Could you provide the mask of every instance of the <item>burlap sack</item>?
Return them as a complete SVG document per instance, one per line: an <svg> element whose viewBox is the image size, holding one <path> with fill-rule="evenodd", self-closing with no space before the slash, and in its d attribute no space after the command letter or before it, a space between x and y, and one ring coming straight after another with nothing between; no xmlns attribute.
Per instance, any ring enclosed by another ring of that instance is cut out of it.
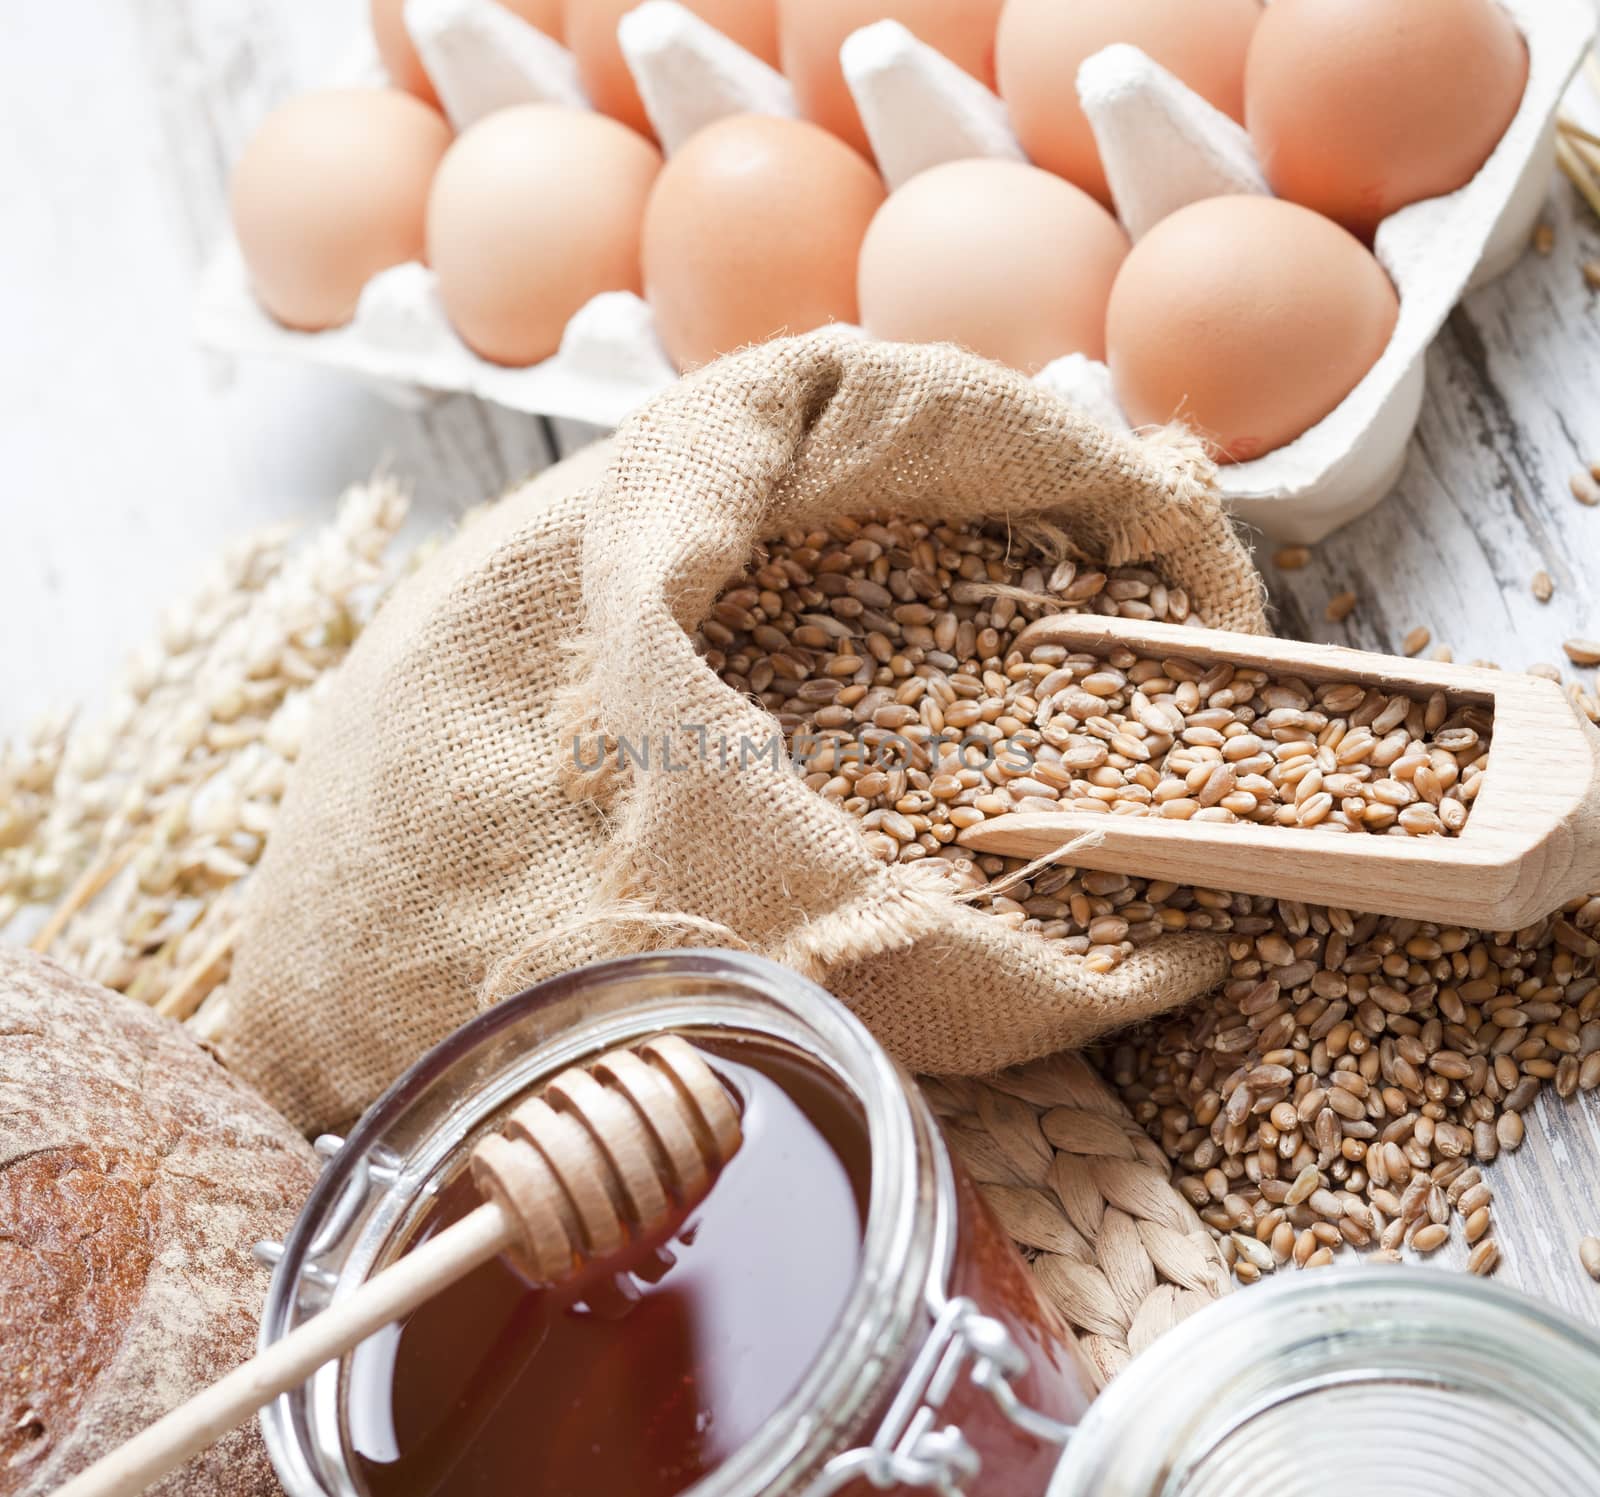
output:
<svg viewBox="0 0 1600 1497"><path fill-rule="evenodd" d="M625 425L611 446L542 475L465 530L389 601L354 652L306 747L250 898L231 988L227 1059L303 1126L331 1126L352 1117L408 1062L479 1008L536 979L595 957L670 945L737 945L771 955L819 979L856 1009L894 1053L920 1071L977 1074L1054 1051L1198 995L1222 975L1224 954L1213 937L1173 937L1100 977L1053 944L958 904L934 865L882 866L865 847L851 817L810 792L788 768L728 765L701 743L768 740L775 725L762 709L723 685L697 654L690 634L762 538L872 509L952 519L1052 514L1088 553L1110 564L1149 561L1216 627L1263 630L1258 580L1212 493L1207 465L1192 443L1112 435L1026 380L949 348L882 345L821 334L761 347L682 382ZM600 732L654 746L652 769L578 771L574 746ZM674 771L661 766L662 735L670 737Z"/></svg>

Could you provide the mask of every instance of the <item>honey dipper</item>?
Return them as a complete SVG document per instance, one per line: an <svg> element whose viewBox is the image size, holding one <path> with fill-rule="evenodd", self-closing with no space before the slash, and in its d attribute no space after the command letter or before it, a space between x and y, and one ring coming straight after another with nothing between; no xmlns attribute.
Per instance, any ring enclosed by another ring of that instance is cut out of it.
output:
<svg viewBox="0 0 1600 1497"><path fill-rule="evenodd" d="M1048 644L1099 656L1118 646L1157 659L1181 658L1203 667L1227 663L1311 683L1348 682L1422 698L1440 690L1451 704L1484 706L1493 712L1489 761L1462 831L1457 835L1396 836L1074 811L1005 814L970 827L955 839L969 851L1035 860L1056 855L1060 864L1481 929L1517 929L1600 887L1600 734L1580 719L1556 683L1528 675L1377 655L1345 648L1098 616L1064 615L1040 619L1021 631L1012 648L1024 652Z"/></svg>
<svg viewBox="0 0 1600 1497"><path fill-rule="evenodd" d="M486 1204L399 1259L350 1296L321 1312L59 1488L56 1497L129 1497L168 1474L309 1375L504 1251L533 1283L553 1285L641 1240L697 1205L743 1140L738 1106L697 1050L676 1036L664 1036L557 1075L537 1097L514 1108L501 1132L483 1138L472 1155L472 1173Z"/></svg>

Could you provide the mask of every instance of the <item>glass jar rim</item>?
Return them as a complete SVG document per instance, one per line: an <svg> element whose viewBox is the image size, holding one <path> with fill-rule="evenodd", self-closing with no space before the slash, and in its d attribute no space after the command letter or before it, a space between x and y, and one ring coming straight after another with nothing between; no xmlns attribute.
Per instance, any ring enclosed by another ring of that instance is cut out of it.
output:
<svg viewBox="0 0 1600 1497"><path fill-rule="evenodd" d="M1216 1490L1198 1477L1239 1433L1288 1408L1293 1419L1312 1418L1311 1400L1357 1387L1423 1389L1432 1386L1463 1399L1492 1394L1547 1430L1559 1430L1591 1473L1600 1473L1600 1414L1592 1391L1600 1386L1600 1339L1529 1296L1472 1276L1413 1266L1370 1266L1301 1273L1228 1295L1199 1311L1143 1352L1099 1397L1071 1439L1047 1497L1174 1497ZM1529 1397L1522 1399L1517 1380L1529 1377Z"/></svg>
<svg viewBox="0 0 1600 1497"><path fill-rule="evenodd" d="M803 1381L756 1438L684 1495L702 1497L801 1490L855 1424L872 1412L872 1396L888 1385L925 1303L928 1280L946 1278L954 1254L953 1203L948 1161L931 1122L905 1091L898 1069L855 1016L817 985L763 958L735 952L690 950L617 958L560 975L501 1002L454 1031L407 1070L359 1120L313 1189L281 1251L262 1318L261 1343L268 1346L294 1324L307 1280L327 1298L353 1289L383 1254L375 1245L353 1273L331 1272L321 1264L356 1226L368 1177L398 1192L416 1163L409 1187L414 1197L450 1155L440 1136L454 1131L456 1152L468 1145L473 1124L563 1066L667 1028L768 1034L806 1049L846 1086L865 1114L873 1161L860 1270L843 1311ZM320 1386L277 1400L261 1418L270 1455L290 1492L348 1497L359 1492L329 1431L343 1396L325 1376ZM515 1069L515 1083L500 1084L511 1071L477 1077L486 1089L473 1106L445 1110L414 1158L388 1148L397 1128L451 1084L472 1079L476 1057L491 1056L522 1028L537 1029L540 1016L573 1012L588 1001L588 1019L544 1035ZM605 1009L602 994L635 991L635 1000ZM329 1465L344 1481L330 1489ZM660 992L651 1000L639 991L652 985Z"/></svg>

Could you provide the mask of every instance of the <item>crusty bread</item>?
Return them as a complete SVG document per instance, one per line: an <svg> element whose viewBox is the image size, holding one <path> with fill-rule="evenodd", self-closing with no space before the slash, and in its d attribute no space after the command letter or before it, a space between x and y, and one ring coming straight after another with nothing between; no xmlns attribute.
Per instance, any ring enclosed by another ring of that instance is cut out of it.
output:
<svg viewBox="0 0 1600 1497"><path fill-rule="evenodd" d="M252 1353L269 1275L250 1255L255 1240L285 1235L318 1170L314 1154L288 1124L173 1025L132 1000L85 982L45 959L0 946L0 1495L30 1497L46 1492ZM254 1420L153 1490L176 1497L252 1497L279 1492Z"/></svg>

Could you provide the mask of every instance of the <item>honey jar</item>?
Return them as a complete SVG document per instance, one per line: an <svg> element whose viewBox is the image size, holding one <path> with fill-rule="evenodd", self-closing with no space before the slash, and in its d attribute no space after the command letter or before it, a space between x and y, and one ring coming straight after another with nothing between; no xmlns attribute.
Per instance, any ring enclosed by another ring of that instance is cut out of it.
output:
<svg viewBox="0 0 1600 1497"><path fill-rule="evenodd" d="M1036 1295L1028 1269L951 1157L920 1093L841 1003L789 971L748 955L700 951L621 959L572 972L502 1003L462 1028L413 1067L344 1138L318 1141L330 1161L287 1242L263 1250L276 1264L261 1335L269 1345L477 1204L466 1167L470 1152L514 1104L562 1070L670 1030L698 1046L742 1105L745 1142L687 1223L618 1276L550 1291L525 1284L505 1260L491 1263L272 1405L261 1418L268 1449L289 1497L470 1497L512 1491L713 1497L850 1497L879 1491L1042 1497L1069 1433L1087 1410L1090 1382L1069 1331Z"/></svg>

